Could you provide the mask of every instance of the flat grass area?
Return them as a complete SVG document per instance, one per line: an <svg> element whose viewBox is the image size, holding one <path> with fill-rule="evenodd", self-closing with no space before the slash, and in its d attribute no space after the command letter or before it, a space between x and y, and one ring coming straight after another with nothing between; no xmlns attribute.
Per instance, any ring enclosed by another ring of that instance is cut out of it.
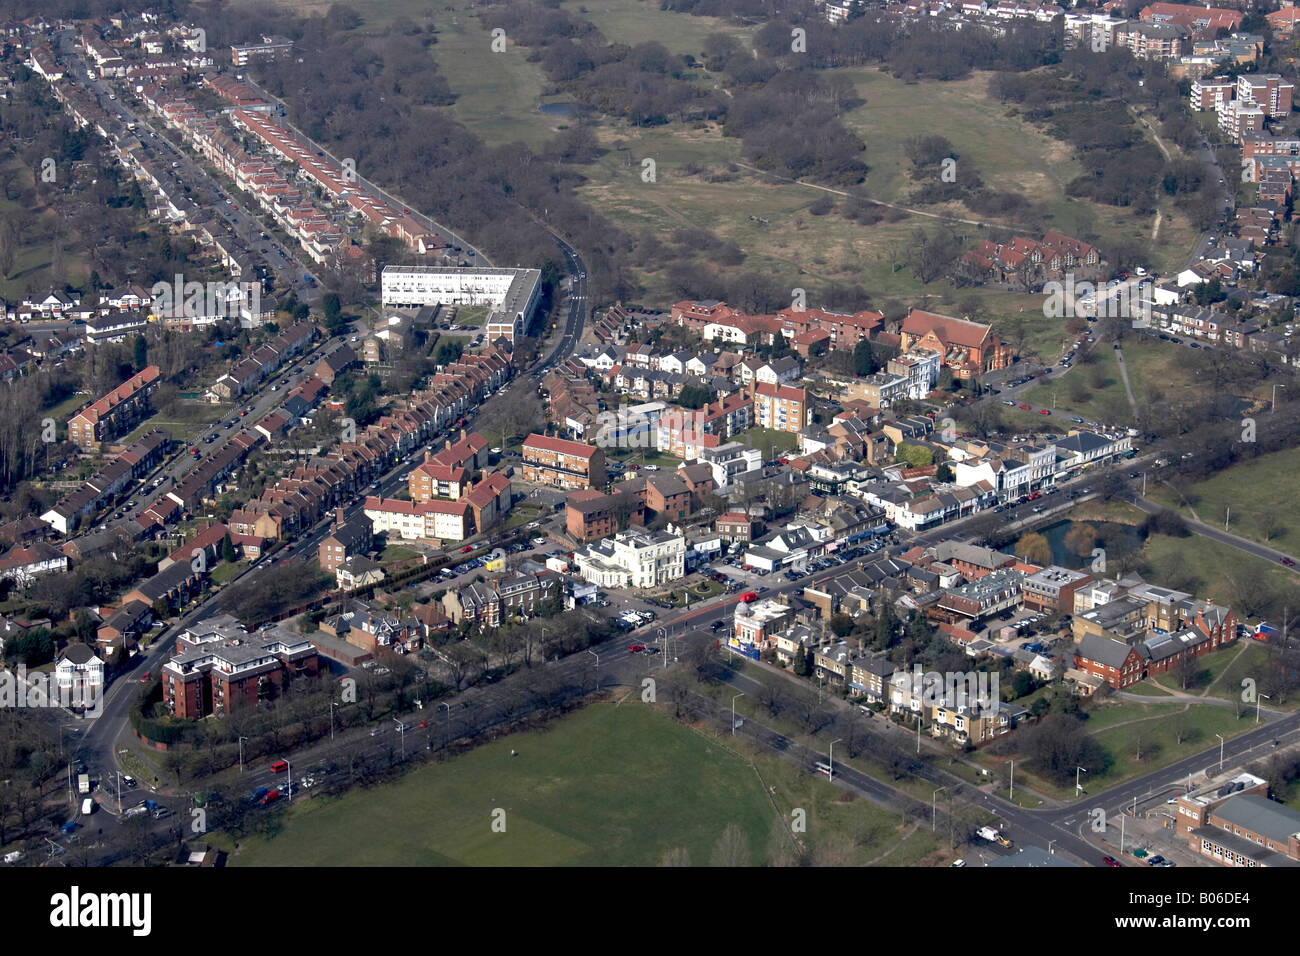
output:
<svg viewBox="0 0 1300 956"><path fill-rule="evenodd" d="M1197 582L1193 592L1197 598L1207 598L1228 606L1234 606L1236 595L1233 582L1253 577L1264 577L1278 590L1288 589L1300 600L1300 595L1295 572L1279 565L1201 536L1192 535L1186 538L1175 538L1153 534L1145 544L1143 554L1157 570L1172 565L1185 566Z"/></svg>
<svg viewBox="0 0 1300 956"><path fill-rule="evenodd" d="M773 758L758 758L758 773L745 757L633 700L618 706L597 703L538 730L488 744L445 763L418 768L395 782L338 797L303 800L287 810L278 836L243 838L230 864L240 866L494 865L551 866L578 865L653 866L670 850L685 850L692 865L706 865L723 830L732 823L745 834L752 863L764 863L789 810L799 806L808 812L807 839L841 843L846 832L858 835L854 863L883 855L885 864L912 865L937 857L934 838L924 831L898 831L895 818L862 801L836 802L839 790ZM493 814L504 811L504 832L493 831Z"/></svg>
<svg viewBox="0 0 1300 956"><path fill-rule="evenodd" d="M1186 488L1181 496L1166 486L1157 486L1148 494L1152 499L1189 517L1199 516L1202 521L1219 523L1231 506L1230 530L1234 533L1289 553L1300 551L1300 520L1291 508L1281 507L1282 503L1300 501L1300 448L1291 448L1269 454L1218 472ZM1265 521L1275 522L1269 537L1264 534Z"/></svg>
<svg viewBox="0 0 1300 956"><path fill-rule="evenodd" d="M1165 688L1149 680L1125 688L1125 692L1140 696L1147 696L1155 698L1164 698L1168 699L1171 695Z"/></svg>
<svg viewBox="0 0 1300 956"><path fill-rule="evenodd" d="M632 46L647 42L660 42L672 53L701 55L706 37L714 33L724 33L739 39L747 48L754 32L755 27L739 27L721 18L687 15L661 10L656 0L566 0L560 7L591 22L612 42L619 42Z"/></svg>
<svg viewBox="0 0 1300 956"><path fill-rule="evenodd" d="M214 584L222 584L228 581L240 573L247 568L248 563L243 561L237 561L235 562L222 562L210 572L210 578Z"/></svg>
<svg viewBox="0 0 1300 956"><path fill-rule="evenodd" d="M760 450L764 455L765 460L769 460L779 454L797 449L798 445L798 433L780 431L758 427L753 427L741 433L737 438L748 442L755 448Z"/></svg>
<svg viewBox="0 0 1300 956"><path fill-rule="evenodd" d="M419 556L419 552L411 548L399 545L388 545L380 555L378 560L380 564L388 564L412 559Z"/></svg>

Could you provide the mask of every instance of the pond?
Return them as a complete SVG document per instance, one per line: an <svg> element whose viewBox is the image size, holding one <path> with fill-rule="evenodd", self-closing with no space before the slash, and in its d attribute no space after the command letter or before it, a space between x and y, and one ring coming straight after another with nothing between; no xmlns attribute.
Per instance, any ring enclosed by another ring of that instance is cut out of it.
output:
<svg viewBox="0 0 1300 956"><path fill-rule="evenodd" d="M1070 569L1086 569L1091 563L1091 547L1086 554L1080 555L1066 545L1066 538L1076 527L1087 527L1095 537L1094 547L1105 548L1109 551L1130 552L1140 549L1146 541L1140 527L1116 522L1065 520L1037 530L1046 538L1051 550L1053 563Z"/></svg>
<svg viewBox="0 0 1300 956"><path fill-rule="evenodd" d="M578 104L571 102L558 102L543 104L538 108L540 113L548 115L569 116L578 114L579 108Z"/></svg>

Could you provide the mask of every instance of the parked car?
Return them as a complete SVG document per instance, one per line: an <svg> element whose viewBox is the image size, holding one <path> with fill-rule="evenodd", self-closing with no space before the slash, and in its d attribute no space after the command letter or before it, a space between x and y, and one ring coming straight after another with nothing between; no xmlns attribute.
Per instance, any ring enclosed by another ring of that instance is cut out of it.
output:
<svg viewBox="0 0 1300 956"><path fill-rule="evenodd" d="M1109 867L1120 867L1121 865L1118 860L1112 856L1108 855L1103 857L1103 864Z"/></svg>

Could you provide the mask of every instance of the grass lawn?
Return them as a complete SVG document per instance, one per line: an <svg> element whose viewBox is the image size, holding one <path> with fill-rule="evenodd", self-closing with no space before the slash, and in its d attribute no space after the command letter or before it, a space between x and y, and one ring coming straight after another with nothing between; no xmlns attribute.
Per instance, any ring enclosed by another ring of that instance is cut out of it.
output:
<svg viewBox="0 0 1300 956"><path fill-rule="evenodd" d="M753 427L739 434L738 439L747 441L755 448L763 452L765 460L769 460L779 454L797 449L798 445L798 433L779 431L757 427Z"/></svg>
<svg viewBox="0 0 1300 956"><path fill-rule="evenodd" d="M1170 698L1170 693L1157 683L1148 680L1125 688L1125 692L1141 696L1147 696L1155 698Z"/></svg>
<svg viewBox="0 0 1300 956"><path fill-rule="evenodd" d="M210 578L214 584L223 584L242 572L248 566L247 562L241 561L234 562L222 562L210 572Z"/></svg>
<svg viewBox="0 0 1300 956"><path fill-rule="evenodd" d="M861 801L836 804L837 789L768 758L761 758L758 775L745 759L647 707L626 701L621 707L595 704L539 730L489 744L442 764L418 768L396 782L335 798L304 800L288 810L278 836L244 838L230 863L241 866L307 865L326 866L389 865L570 865L655 866L667 850L683 848L694 865L706 865L722 831L733 822L745 833L753 862L764 862L771 839L779 839L777 811L802 806L808 813L808 837L852 831L867 838L861 850L900 865L922 861L934 848L928 833L896 834L896 820ZM505 832L493 831L493 812L504 810Z"/></svg>
<svg viewBox="0 0 1300 956"><path fill-rule="evenodd" d="M647 42L661 42L671 53L702 55L705 37L714 33L723 33L736 37L747 48L754 31L754 27L739 27L723 19L662 11L658 4L639 0L566 0L560 7L596 25L608 40L633 46Z"/></svg>
<svg viewBox="0 0 1300 956"><path fill-rule="evenodd" d="M419 556L419 552L411 548L399 545L388 545L383 551L378 559L380 564L388 564L412 559Z"/></svg>
<svg viewBox="0 0 1300 956"><path fill-rule="evenodd" d="M1230 529L1233 533L1291 553L1300 552L1300 521L1290 519L1286 508L1279 508L1280 502L1294 502L1300 498L1300 448L1290 448L1230 467L1185 488L1181 496L1163 484L1155 486L1148 497L1191 518L1194 514L1208 523L1220 523L1231 506ZM1275 524L1269 537L1264 532L1266 520Z"/></svg>
<svg viewBox="0 0 1300 956"><path fill-rule="evenodd" d="M1234 581L1244 581L1249 578L1263 578L1280 590L1289 588L1294 595L1297 589L1295 573L1282 566L1200 536L1192 535L1186 538L1175 538L1153 534L1144 545L1143 554L1155 569L1174 567L1186 570L1194 580L1195 588L1181 588L1192 591L1196 597L1212 599L1217 603L1233 606L1237 604ZM1244 617L1239 609L1238 617Z"/></svg>
<svg viewBox="0 0 1300 956"><path fill-rule="evenodd" d="M672 455L652 449L606 449L607 460L639 464L642 468L648 464L652 464L664 469L676 469L682 460ZM630 470L627 474L634 476Z"/></svg>

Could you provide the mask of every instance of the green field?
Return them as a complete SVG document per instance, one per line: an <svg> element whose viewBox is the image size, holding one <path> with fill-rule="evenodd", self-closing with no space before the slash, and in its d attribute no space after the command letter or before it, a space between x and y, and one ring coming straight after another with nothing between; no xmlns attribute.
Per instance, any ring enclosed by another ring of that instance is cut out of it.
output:
<svg viewBox="0 0 1300 956"><path fill-rule="evenodd" d="M765 459L770 459L776 455L794 450L798 448L799 441L797 433L763 428L755 426L737 435L735 440L746 441L753 447L763 452Z"/></svg>
<svg viewBox="0 0 1300 956"><path fill-rule="evenodd" d="M1300 449L1293 448L1272 453L1216 473L1207 478L1181 489L1182 495L1163 485L1153 487L1149 497L1165 506L1177 509L1184 515L1220 525L1231 507L1229 531L1289 553L1300 551L1300 524L1291 509L1278 506L1283 502L1294 502L1300 499ZM1274 523L1269 536L1264 533L1266 521Z"/></svg>
<svg viewBox="0 0 1300 956"><path fill-rule="evenodd" d="M1144 546L1142 554L1155 570L1154 580L1161 580L1161 569L1172 567L1185 568L1195 580L1192 590L1196 597L1231 606L1239 606L1235 582L1262 578L1279 591L1288 589L1300 599L1295 572L1273 563L1201 536L1182 538L1152 535ZM1238 609L1239 618L1246 616Z"/></svg>
<svg viewBox="0 0 1300 956"><path fill-rule="evenodd" d="M674 54L701 54L706 36L715 33L723 33L733 36L746 45L753 35L754 27L738 27L720 18L680 14L661 10L657 0L566 0L560 7L591 22L612 42L619 42L632 46L647 42L659 42Z"/></svg>
<svg viewBox="0 0 1300 956"><path fill-rule="evenodd" d="M764 863L782 838L779 821L795 806L807 810L807 840L849 845L852 863L874 859L897 866L935 860L935 841L927 831L899 831L896 818L861 801L837 802L838 789L773 759L761 758L757 773L746 758L638 703L592 705L547 727L486 745L443 764L420 767L397 782L335 798L300 801L286 812L283 829L275 836L242 838L230 862L239 866L478 865L657 865L666 851L684 849L694 865L707 864L723 831L732 823L746 836L751 862ZM495 812L504 811L504 832L493 831Z"/></svg>

